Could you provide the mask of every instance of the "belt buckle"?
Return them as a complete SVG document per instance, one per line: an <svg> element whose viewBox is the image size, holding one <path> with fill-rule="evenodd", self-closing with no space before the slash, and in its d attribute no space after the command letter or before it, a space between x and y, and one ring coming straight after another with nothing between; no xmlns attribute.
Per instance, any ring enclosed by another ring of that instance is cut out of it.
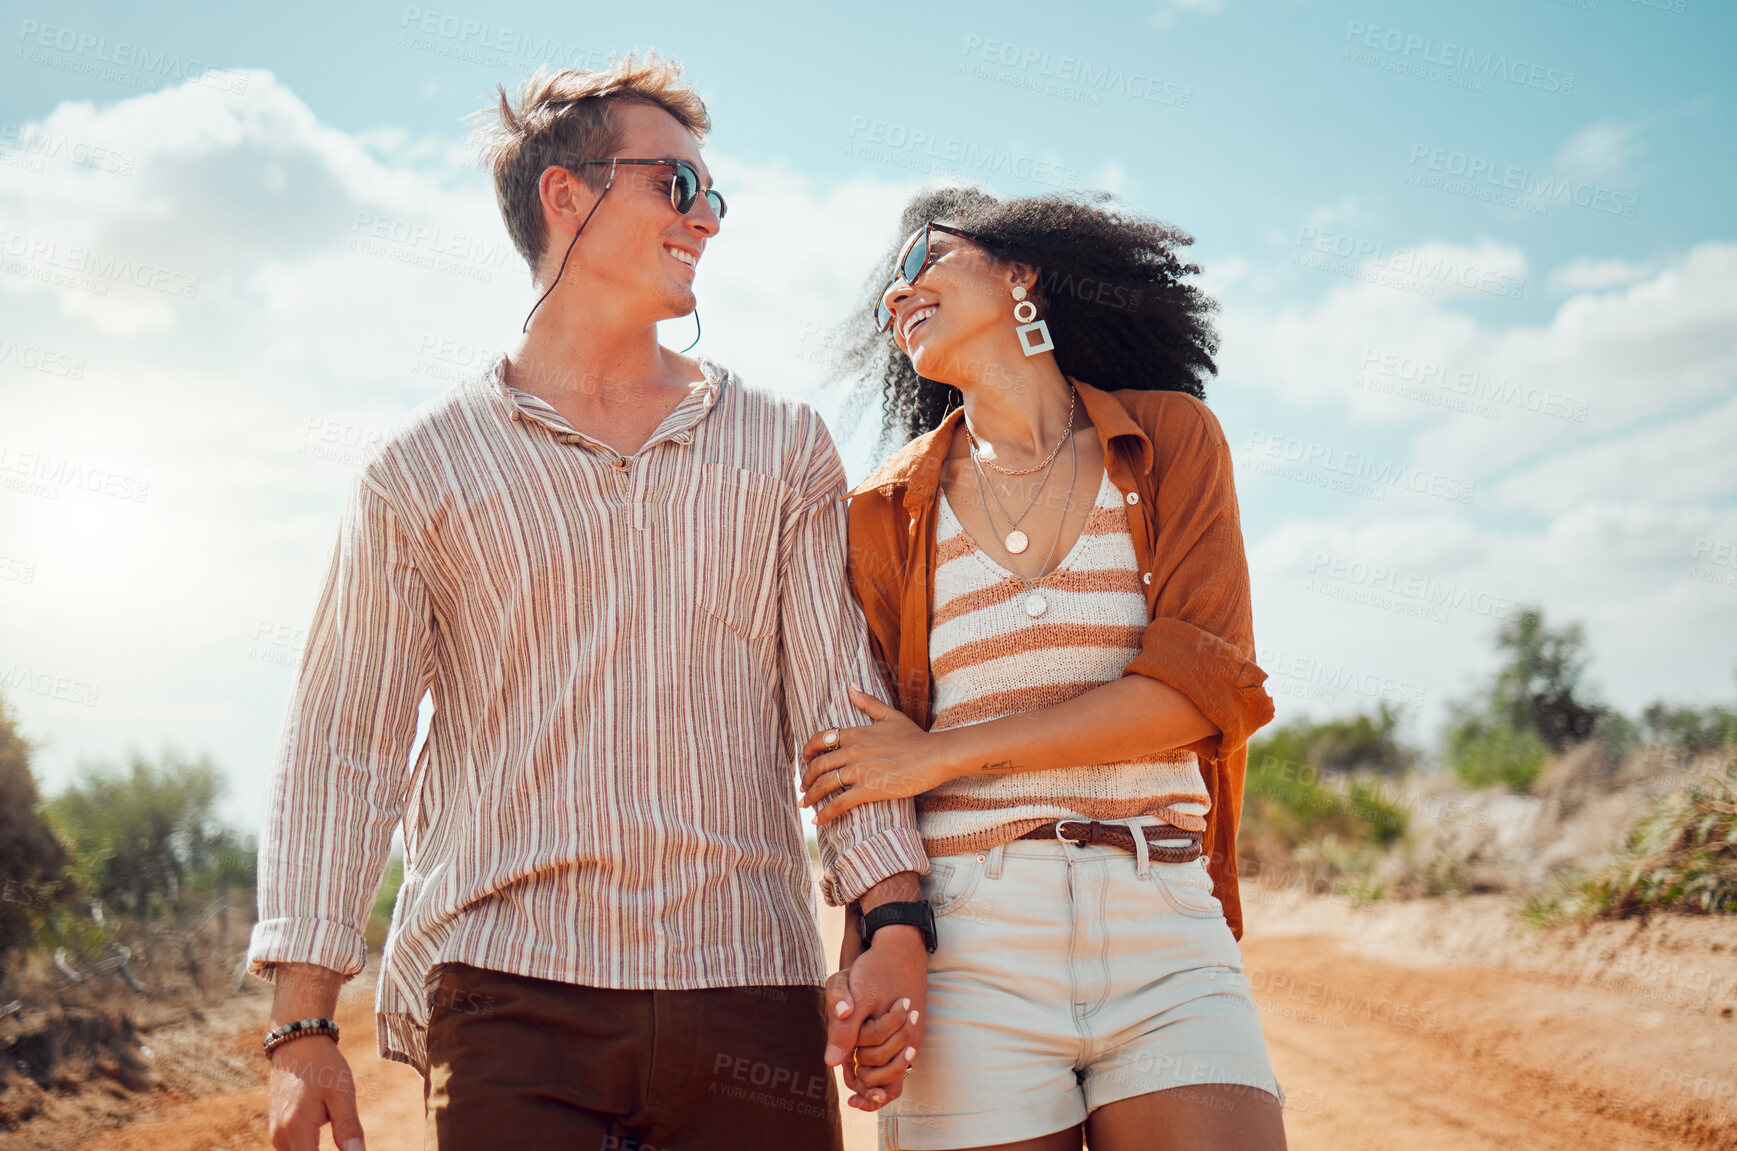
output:
<svg viewBox="0 0 1737 1151"><path fill-rule="evenodd" d="M1057 819L1056 824L1056 837L1063 842L1076 846L1085 846L1091 843L1091 829L1089 824L1084 824L1080 821L1069 819ZM1085 827L1085 838L1077 839L1069 837L1062 831L1065 824L1079 825Z"/></svg>

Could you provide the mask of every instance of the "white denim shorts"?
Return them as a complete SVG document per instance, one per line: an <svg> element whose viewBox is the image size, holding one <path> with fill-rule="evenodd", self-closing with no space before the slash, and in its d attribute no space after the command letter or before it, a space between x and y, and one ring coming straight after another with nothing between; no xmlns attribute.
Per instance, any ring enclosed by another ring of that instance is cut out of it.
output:
<svg viewBox="0 0 1737 1151"><path fill-rule="evenodd" d="M1203 859L1188 863L1147 862L1119 848L1020 839L979 854L934 857L922 890L935 912L940 945L930 961L925 1034L914 1066L905 1079L902 1096L877 1112L882 1149L946 1149L1013 1142L1078 1126L1095 1108L1136 1095L1199 1084L1236 1084L1285 1098L1272 1072L1249 981Z"/></svg>

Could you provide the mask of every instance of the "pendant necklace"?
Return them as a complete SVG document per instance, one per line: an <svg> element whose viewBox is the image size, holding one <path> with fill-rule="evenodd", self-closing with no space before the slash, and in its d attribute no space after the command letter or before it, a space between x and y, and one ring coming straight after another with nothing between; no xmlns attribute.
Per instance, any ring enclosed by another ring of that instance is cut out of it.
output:
<svg viewBox="0 0 1737 1151"><path fill-rule="evenodd" d="M1036 619L1044 615L1048 607L1047 598L1035 586L1043 577L1060 539L1077 478L1078 462L1077 444L1067 437L1071 450L1070 480L1055 534L1037 580L1028 579L1017 571L1009 569L1011 575L1021 584L1025 591L1023 608L1028 617ZM976 470L981 495L985 486L983 474L980 468Z"/></svg>
<svg viewBox="0 0 1737 1151"><path fill-rule="evenodd" d="M977 456L973 452L971 459L978 478L980 494L985 490L994 502L994 506L1008 523L1009 530L1003 537L1003 545L1010 554L1022 554L1029 545L1029 536L1017 527L1029 512L1047 484L1047 480L1055 458L1053 454L1044 469L1043 475L1028 502L1018 517L1011 516L988 481ZM983 506L993 529L996 524L986 501ZM1063 434L1063 441L1069 440L1071 429Z"/></svg>
<svg viewBox="0 0 1737 1151"><path fill-rule="evenodd" d="M1073 432L1072 424L1079 394L1069 383L1070 405L1065 427L1048 456L1038 464L1026 469L1005 469L995 463L993 449L983 447L976 438L968 418L963 421L969 443L969 454L978 473L980 489L987 488L1003 518L1008 521L1009 531L1003 538L1003 545L1009 553L1015 555L1022 554L1029 545L1029 537L1017 527L1028 513L1046 484L1049 472L1062 446L1070 441ZM1018 517L1011 517L982 472L982 463L1008 476L1028 475L1042 470L1043 476L1036 490ZM993 516L989 516L993 528Z"/></svg>

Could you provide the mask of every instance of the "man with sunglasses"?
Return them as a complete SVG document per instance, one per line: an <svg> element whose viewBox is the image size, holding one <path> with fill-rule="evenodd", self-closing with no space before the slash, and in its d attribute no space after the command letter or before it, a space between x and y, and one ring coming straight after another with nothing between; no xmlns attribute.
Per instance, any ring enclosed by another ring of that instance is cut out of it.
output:
<svg viewBox="0 0 1737 1151"><path fill-rule="evenodd" d="M365 466L350 499L287 715L260 841L260 912L249 967L277 983L267 1047L274 1147L313 1151L326 1121L343 1151L363 1143L349 1072L332 1023L339 987L365 966L363 931L394 828L402 821L406 867L378 980L377 1050L423 1073L430 1147L840 1147L834 1062L866 1102L894 1098L919 1036L932 931L916 876L927 869L910 801L870 804L819 831L826 899L860 906L871 946L827 991L795 790L795 734L858 724L850 686L890 697L844 578L844 473L824 426L809 408L745 386L723 367L660 347L655 323L695 312L694 271L727 210L698 152L710 119L672 63L629 56L604 72L537 74L513 105L503 92L486 148L506 226L542 289L515 350L428 406ZM425 744L411 765L417 706L426 691L433 708Z"/></svg>

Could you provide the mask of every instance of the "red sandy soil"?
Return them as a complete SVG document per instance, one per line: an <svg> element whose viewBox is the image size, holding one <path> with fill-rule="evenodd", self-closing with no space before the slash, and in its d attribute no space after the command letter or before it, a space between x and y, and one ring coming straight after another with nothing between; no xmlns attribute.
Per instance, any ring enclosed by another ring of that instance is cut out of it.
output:
<svg viewBox="0 0 1737 1151"><path fill-rule="evenodd" d="M1527 932L1511 914L1512 904L1496 896L1355 906L1249 887L1244 954L1276 1070L1290 1097L1285 1118L1292 1149L1453 1151L1521 1147L1574 1151L1737 1146L1737 921L1683 917ZM88 1111L83 1124L57 1110L0 1142L0 1147L105 1151L236 1151L269 1147L258 1040L270 998L262 988L208 1013L205 1026L147 1036L158 1061L202 1059L220 1069L206 1091L160 1090L138 1097L132 1116ZM338 1011L371 1151L410 1151L423 1147L421 1080L412 1070L374 1055L372 965L346 988ZM873 1119L846 1108L847 1146L854 1151L874 1148ZM842 922L831 913L822 923L833 952Z"/></svg>

